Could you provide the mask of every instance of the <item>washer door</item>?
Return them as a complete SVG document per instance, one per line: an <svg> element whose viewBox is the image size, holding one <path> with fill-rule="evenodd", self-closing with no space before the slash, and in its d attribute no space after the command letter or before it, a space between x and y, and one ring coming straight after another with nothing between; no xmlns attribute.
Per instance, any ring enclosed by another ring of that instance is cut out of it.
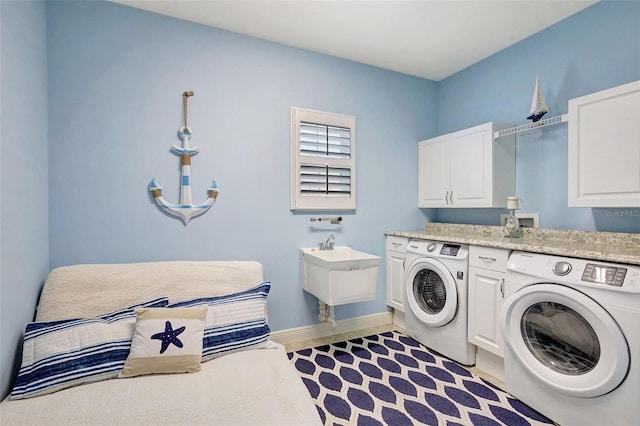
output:
<svg viewBox="0 0 640 426"><path fill-rule="evenodd" d="M614 389L624 380L629 368L630 361L628 344L617 323L605 309L592 299L577 290L558 284L543 283L524 287L507 299L501 312L504 340L520 364L542 383L560 392L577 397L594 397L606 394Z"/></svg>
<svg viewBox="0 0 640 426"><path fill-rule="evenodd" d="M406 285L406 299L412 312L420 322L432 327L438 327L448 324L455 316L458 304L457 288L453 275L439 260L428 258L415 260L408 269Z"/></svg>

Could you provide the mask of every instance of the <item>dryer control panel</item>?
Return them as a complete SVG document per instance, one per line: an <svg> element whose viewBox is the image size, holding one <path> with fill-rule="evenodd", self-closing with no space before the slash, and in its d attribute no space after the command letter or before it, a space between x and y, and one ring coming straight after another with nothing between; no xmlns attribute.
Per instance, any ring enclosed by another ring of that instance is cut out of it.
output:
<svg viewBox="0 0 640 426"><path fill-rule="evenodd" d="M625 276L627 272L627 268L591 263L587 263L583 271L581 279L582 281L615 286L620 287L623 285Z"/></svg>
<svg viewBox="0 0 640 426"><path fill-rule="evenodd" d="M524 252L512 252L507 263L507 281L531 284L532 277L534 282L546 282L571 285L580 285L597 288L608 288L614 291L620 291L640 294L640 265L620 264L597 261L589 259L572 258Z"/></svg>

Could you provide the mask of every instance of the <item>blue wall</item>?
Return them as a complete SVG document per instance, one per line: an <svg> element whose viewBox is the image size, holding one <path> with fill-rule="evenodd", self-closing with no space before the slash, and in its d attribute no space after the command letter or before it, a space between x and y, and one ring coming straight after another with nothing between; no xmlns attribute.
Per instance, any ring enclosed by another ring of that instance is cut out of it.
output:
<svg viewBox="0 0 640 426"><path fill-rule="evenodd" d="M490 121L518 124L526 124L537 73L540 77L542 91L551 109L545 118L567 113L570 99L640 79L640 2L606 2L598 3L525 40L502 51L440 82L438 102L438 134L446 133ZM516 144L517 195L525 202L521 206L521 212L537 212L540 216L540 226L544 228L606 231L615 232L640 232L640 209L596 209L567 207L567 124L517 136ZM507 212L502 209L439 209L437 219L442 222L499 225L499 214Z"/></svg>
<svg viewBox="0 0 640 426"><path fill-rule="evenodd" d="M0 160L0 322L0 396L6 395L12 379L12 369L19 361L22 333L27 322L33 319L35 305L39 291L49 269L47 154L47 91L46 4L42 2L19 2L1 1L0 6L0 33L2 57L1 68L1 96L2 101L0 127L1 131Z"/></svg>
<svg viewBox="0 0 640 426"><path fill-rule="evenodd" d="M275 330L317 323L317 300L301 289L299 248L314 246L334 232L337 244L384 256L384 230L423 228L428 215L415 208L417 188L416 140L435 135L437 83L106 2L51 2L48 9L49 79L51 267L78 263L125 262L179 259L256 259L264 265L266 278L274 282L269 303L270 323ZM343 226L312 226L309 215L290 212L290 106L354 115L357 120L357 212L344 214ZM220 185L220 195L211 210L186 225L161 213L149 195L148 184L154 176L161 183L167 200L178 201L179 159L168 150L180 141L175 133L183 124L182 92L192 89L196 95L189 100L189 125L193 130L192 145L201 149L192 162L193 202L203 201L212 178ZM384 268L380 268L377 301L336 308L338 320L385 311Z"/></svg>

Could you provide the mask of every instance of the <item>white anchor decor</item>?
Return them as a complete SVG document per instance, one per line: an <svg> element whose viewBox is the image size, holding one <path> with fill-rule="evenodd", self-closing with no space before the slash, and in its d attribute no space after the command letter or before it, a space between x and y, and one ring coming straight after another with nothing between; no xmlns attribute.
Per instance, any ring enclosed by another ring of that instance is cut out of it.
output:
<svg viewBox="0 0 640 426"><path fill-rule="evenodd" d="M181 162L181 173L180 204L169 203L162 195L162 188L154 177L150 184L149 189L160 208L168 214L173 216L180 217L186 226L191 219L204 213L212 206L216 199L219 191L215 179L208 188L208 198L201 204L192 204L192 200L190 176L191 157L198 153L198 147L189 148L189 141L192 135L192 130L187 126L188 108L188 98L195 95L193 91L183 92L184 114L184 127L179 129L178 135L182 141L182 146L173 145L171 151L175 154L180 156Z"/></svg>

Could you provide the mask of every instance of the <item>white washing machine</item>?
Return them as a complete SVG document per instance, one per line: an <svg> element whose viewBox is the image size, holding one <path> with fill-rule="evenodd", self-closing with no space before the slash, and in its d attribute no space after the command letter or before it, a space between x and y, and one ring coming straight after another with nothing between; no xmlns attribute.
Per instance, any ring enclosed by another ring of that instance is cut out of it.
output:
<svg viewBox="0 0 640 426"><path fill-rule="evenodd" d="M501 313L501 323L505 344L505 378L507 390L522 401L563 426L608 425L632 426L640 424L640 267L588 260L519 252L513 252L508 261L505 289L505 300Z"/></svg>
<svg viewBox="0 0 640 426"><path fill-rule="evenodd" d="M468 271L468 245L419 240L410 240L407 246L407 254L405 262L406 279L405 304L405 315L406 331L408 335L429 348L447 357L464 365L475 365L475 347L467 341Z"/></svg>

